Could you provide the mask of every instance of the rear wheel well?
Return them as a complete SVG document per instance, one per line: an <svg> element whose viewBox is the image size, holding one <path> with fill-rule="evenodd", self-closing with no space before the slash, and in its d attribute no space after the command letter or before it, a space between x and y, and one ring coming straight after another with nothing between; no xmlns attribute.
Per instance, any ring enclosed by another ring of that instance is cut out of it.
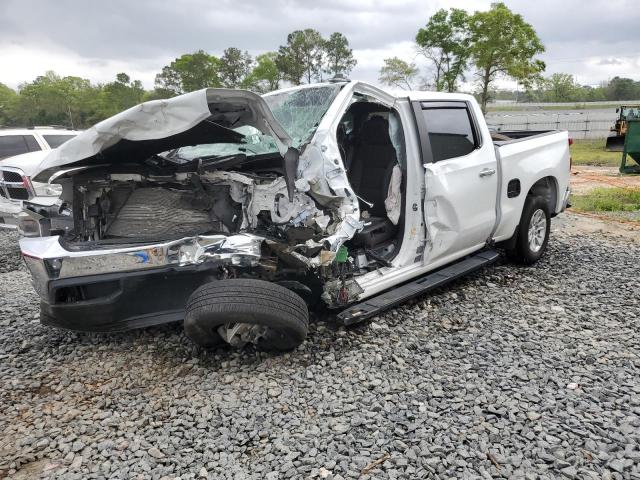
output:
<svg viewBox="0 0 640 480"><path fill-rule="evenodd" d="M557 183L554 177L548 176L540 179L532 185L527 193L527 197L539 197L543 198L548 207L549 214L552 217L556 215L557 196ZM499 243L500 246L508 250L514 248L518 237L518 226L516 226L514 233L509 239Z"/></svg>
<svg viewBox="0 0 640 480"><path fill-rule="evenodd" d="M539 179L530 189L527 195L529 195L543 198L547 204L549 209L549 213L553 216L555 215L557 202L557 184L554 177L549 176Z"/></svg>

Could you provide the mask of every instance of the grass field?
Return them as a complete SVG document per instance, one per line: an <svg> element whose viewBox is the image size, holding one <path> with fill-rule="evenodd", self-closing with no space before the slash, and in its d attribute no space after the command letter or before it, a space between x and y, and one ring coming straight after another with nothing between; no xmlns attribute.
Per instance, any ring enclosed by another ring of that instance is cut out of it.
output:
<svg viewBox="0 0 640 480"><path fill-rule="evenodd" d="M571 200L572 208L578 211L591 212L614 212L618 211L627 212L633 212L640 211L640 189L628 188L595 188L587 194L581 195L574 195Z"/></svg>
<svg viewBox="0 0 640 480"><path fill-rule="evenodd" d="M622 152L608 152L604 150L606 139L598 139L596 140L574 140L574 144L571 148L571 154L574 165L614 166L620 166Z"/></svg>

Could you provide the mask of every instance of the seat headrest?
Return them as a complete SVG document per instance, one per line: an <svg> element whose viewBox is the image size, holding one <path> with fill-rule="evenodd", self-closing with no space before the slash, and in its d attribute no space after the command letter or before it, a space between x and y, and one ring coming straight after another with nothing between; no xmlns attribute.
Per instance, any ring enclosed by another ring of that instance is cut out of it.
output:
<svg viewBox="0 0 640 480"><path fill-rule="evenodd" d="M387 120L380 116L376 115L368 119L363 125L361 131L361 137L362 141L371 144L390 144L391 142L389 134L389 125Z"/></svg>

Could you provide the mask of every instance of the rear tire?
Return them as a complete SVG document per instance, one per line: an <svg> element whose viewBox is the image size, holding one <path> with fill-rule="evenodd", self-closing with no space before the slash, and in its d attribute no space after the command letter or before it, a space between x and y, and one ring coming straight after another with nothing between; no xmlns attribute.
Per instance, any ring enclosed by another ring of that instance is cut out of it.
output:
<svg viewBox="0 0 640 480"><path fill-rule="evenodd" d="M526 198L520 223L517 228L514 247L507 252L510 258L519 263L526 265L531 265L537 262L545 253L549 239L551 219L548 204L544 198L530 195Z"/></svg>
<svg viewBox="0 0 640 480"><path fill-rule="evenodd" d="M187 302L184 326L186 335L197 344L204 347L211 347L224 342L218 332L219 327L226 324L241 324L258 325L267 327L265 333L255 341L257 348L267 351L284 351L293 350L303 342L308 332L308 308L303 299L295 293L282 286L261 280L247 279L228 279L208 283L197 289L191 296Z"/></svg>

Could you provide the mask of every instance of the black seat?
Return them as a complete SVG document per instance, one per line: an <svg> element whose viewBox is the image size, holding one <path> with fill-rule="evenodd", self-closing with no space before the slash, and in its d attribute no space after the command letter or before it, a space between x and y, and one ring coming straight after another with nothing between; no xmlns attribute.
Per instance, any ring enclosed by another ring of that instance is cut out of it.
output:
<svg viewBox="0 0 640 480"><path fill-rule="evenodd" d="M360 219L365 223L364 229L353 236L352 243L355 246L370 249L374 248L382 243L387 241L393 238L397 231L397 226L392 223L387 217L371 217Z"/></svg>
<svg viewBox="0 0 640 480"><path fill-rule="evenodd" d="M373 203L372 208L361 201L361 210L367 210L371 216L386 217L384 202L387 196L392 170L396 162L396 153L390 139L388 122L382 116L373 116L364 123L359 133L348 174L352 186L357 194L366 202Z"/></svg>
<svg viewBox="0 0 640 480"><path fill-rule="evenodd" d="M370 218L362 217L366 227L353 238L354 245L372 248L387 240L392 239L398 228L388 220L384 203L387 196L393 168L396 164L396 153L390 139L388 122L382 117L376 115L367 120L360 131L351 162L348 174L352 186L358 196L362 199L360 203L361 211L368 211ZM365 202L374 204L369 207Z"/></svg>

